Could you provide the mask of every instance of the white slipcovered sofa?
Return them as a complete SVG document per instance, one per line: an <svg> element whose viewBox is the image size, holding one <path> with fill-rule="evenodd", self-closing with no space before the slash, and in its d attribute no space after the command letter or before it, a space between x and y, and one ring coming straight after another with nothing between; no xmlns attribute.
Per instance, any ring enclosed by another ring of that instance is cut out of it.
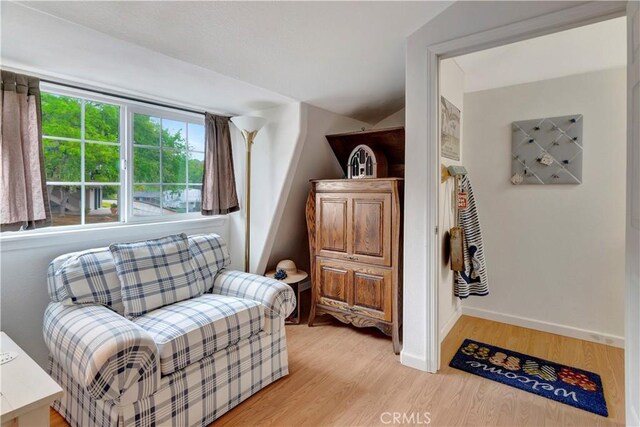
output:
<svg viewBox="0 0 640 427"><path fill-rule="evenodd" d="M225 269L230 263L228 250L219 235L212 235L179 236L160 243L182 245L181 268L193 266L193 272L186 272L183 289L166 292L175 279L158 272L159 279L163 284L158 295L145 295L141 306L138 285L126 289L122 273L144 282L146 276L137 269L151 268L178 275L168 260L181 250L160 253L152 246L145 248L150 256L127 260L139 267L131 270L112 246L63 255L52 261L48 271L48 288L51 301L44 315L43 334L50 353L49 373L64 389L64 397L53 406L73 426L98 426L207 425L256 392L288 373L288 364L284 320L295 308L295 297L290 287L281 282L260 276ZM137 251L146 243L139 241Z"/></svg>

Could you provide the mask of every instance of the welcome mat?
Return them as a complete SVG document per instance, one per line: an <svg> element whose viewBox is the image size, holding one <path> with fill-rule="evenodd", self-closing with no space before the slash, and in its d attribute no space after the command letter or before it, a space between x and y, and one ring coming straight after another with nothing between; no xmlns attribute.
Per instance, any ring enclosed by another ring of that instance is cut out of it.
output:
<svg viewBox="0 0 640 427"><path fill-rule="evenodd" d="M466 339L450 362L451 367L495 381L569 405L606 417L608 413L600 376L594 373L563 365L468 339Z"/></svg>

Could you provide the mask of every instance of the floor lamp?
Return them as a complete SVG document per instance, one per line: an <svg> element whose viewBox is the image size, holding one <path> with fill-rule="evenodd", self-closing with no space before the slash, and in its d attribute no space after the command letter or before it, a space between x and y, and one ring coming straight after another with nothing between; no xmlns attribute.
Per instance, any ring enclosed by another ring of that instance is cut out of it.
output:
<svg viewBox="0 0 640 427"><path fill-rule="evenodd" d="M251 204L251 151L254 139L258 131L263 127L266 122L265 118L249 116L238 116L231 118L232 123L240 130L244 138L246 145L246 150L245 197L245 204L246 208L245 217L245 249L244 270L249 273L250 267L250 226Z"/></svg>

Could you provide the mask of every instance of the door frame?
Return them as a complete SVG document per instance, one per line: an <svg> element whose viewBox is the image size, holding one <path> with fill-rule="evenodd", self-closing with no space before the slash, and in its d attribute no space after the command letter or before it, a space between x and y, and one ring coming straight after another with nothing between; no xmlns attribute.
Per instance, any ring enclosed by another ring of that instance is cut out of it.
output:
<svg viewBox="0 0 640 427"><path fill-rule="evenodd" d="M625 401L626 421L627 425L640 425L640 305L640 268L638 264L640 256L640 125L638 118L640 111L640 3L629 1L627 9L627 95L628 99L627 110L628 131L627 140L627 195L626 218L626 272L625 315Z"/></svg>
<svg viewBox="0 0 640 427"><path fill-rule="evenodd" d="M419 155L426 165L424 173L419 177L422 181L419 187L426 189L425 200L418 200L423 208L420 218L410 218L425 225L422 234L425 238L422 250L427 261L421 271L427 286L423 298L421 325L425 338L422 357L403 351L400 358L403 364L435 374L440 367L440 354L441 346L439 334L438 319L440 251L440 234L438 228L439 207L438 203L440 175L439 136L439 107L440 103L439 82L439 66L440 60L533 38L619 17L626 15L626 2L591 2L581 5L444 42L421 46L419 63L427 70L426 91L421 87L427 113L419 133L408 121L406 127L407 139L412 138L426 140L423 150ZM407 69L407 81L414 77ZM407 313L405 309L405 326L407 323ZM405 247L405 253L412 249ZM410 306L405 299L405 307ZM409 222L407 217L405 224Z"/></svg>

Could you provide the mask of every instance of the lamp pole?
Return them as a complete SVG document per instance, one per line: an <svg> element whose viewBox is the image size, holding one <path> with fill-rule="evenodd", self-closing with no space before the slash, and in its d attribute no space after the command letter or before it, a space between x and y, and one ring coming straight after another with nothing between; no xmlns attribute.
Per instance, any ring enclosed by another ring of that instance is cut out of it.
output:
<svg viewBox="0 0 640 427"><path fill-rule="evenodd" d="M250 265L250 227L251 205L251 153L253 142L258 131L253 131L241 130L246 143L246 166L245 189L245 204L246 208L245 217L245 247L244 270L249 273Z"/></svg>
<svg viewBox="0 0 640 427"><path fill-rule="evenodd" d="M241 132L246 144L246 157L245 190L244 202L246 207L245 218L245 248L244 271L250 272L250 228L251 206L251 153L254 140L258 132L265 124L266 120L262 117L242 116L231 117L231 121Z"/></svg>

